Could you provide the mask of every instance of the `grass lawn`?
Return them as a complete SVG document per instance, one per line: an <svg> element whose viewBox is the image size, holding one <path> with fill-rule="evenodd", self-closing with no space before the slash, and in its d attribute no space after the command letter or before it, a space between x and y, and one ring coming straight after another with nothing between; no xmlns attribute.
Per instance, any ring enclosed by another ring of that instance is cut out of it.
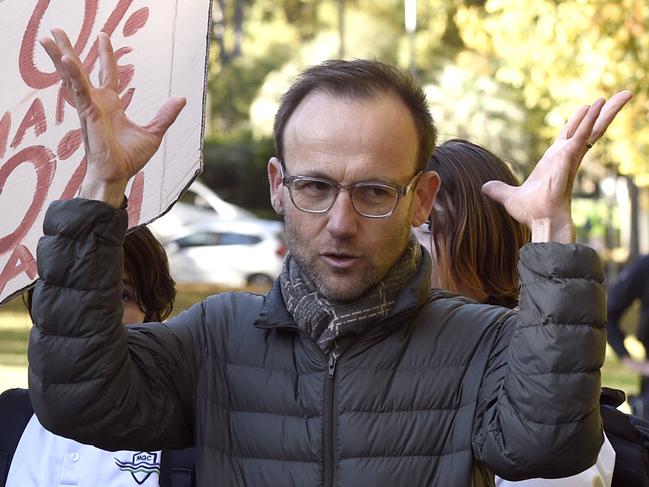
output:
<svg viewBox="0 0 649 487"><path fill-rule="evenodd" d="M20 299L15 299L0 309L0 391L13 387L27 387L27 344L31 321ZM604 367L602 371L602 385L624 390L628 394L637 394L639 383L637 376L625 368L608 347ZM178 313L207 296L220 290L207 286L179 286L174 314ZM632 338L628 338L626 344L632 354L636 356L641 356L641 345Z"/></svg>
<svg viewBox="0 0 649 487"><path fill-rule="evenodd" d="M26 387L27 383L27 376L26 372L27 362L27 356L26 351L29 331L31 327L31 321L28 315L24 310L24 307L16 306L12 301L6 308L0 309L0 391L4 390L10 387Z"/></svg>

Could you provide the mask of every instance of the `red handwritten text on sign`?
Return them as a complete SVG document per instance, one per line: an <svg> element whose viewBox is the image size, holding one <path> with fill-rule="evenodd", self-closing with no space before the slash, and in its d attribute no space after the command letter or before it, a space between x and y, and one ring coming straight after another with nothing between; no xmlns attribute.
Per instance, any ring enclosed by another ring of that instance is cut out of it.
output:
<svg viewBox="0 0 649 487"><path fill-rule="evenodd" d="M34 172L35 184L30 204L24 208L24 213L16 228L0 236L0 255L9 254L9 258L0 271L0 294L10 280L25 272L32 280L36 274L36 265L34 257L22 240L43 210L48 198L68 199L76 195L86 174L86 160L82 152L82 136L79 128L70 129L55 143L48 147L41 143L22 147L28 133L31 140L45 139L50 129L63 125L67 113L73 111L74 101L62 85L58 75L51 66L38 66L36 54L41 47L38 42L44 18L52 7L52 0L38 0L26 26L20 46L17 69L24 84L36 91L36 95L24 111L0 109L0 196L7 181L14 172L29 167ZM132 9L133 0L118 0L103 26L98 23L99 0L83 0L84 9L78 36L73 43L76 51L80 56L84 69L91 77L98 68L98 46L97 35L100 31L112 36L120 26L123 38L131 37L148 24L149 8ZM135 75L135 66L127 64L119 64L123 57L132 52L132 47L124 46L116 50L118 65L118 88L124 109L128 108L135 94L135 88L130 86ZM144 174L140 173L134 178L129 196L129 220L132 225L139 221L144 189ZM76 164L68 179L61 194L50 195L55 174L63 165ZM40 94L48 90L57 90L55 107L47 105Z"/></svg>

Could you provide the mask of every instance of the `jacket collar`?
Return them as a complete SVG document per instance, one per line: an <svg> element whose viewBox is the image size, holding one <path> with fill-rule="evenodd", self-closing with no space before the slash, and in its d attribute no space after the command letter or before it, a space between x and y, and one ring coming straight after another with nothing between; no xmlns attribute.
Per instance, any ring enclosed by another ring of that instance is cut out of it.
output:
<svg viewBox="0 0 649 487"><path fill-rule="evenodd" d="M266 296L264 304L259 315L253 324L256 327L262 329L282 329L299 331L299 328L286 308L281 290L280 278L278 277L274 282L272 287Z"/></svg>
<svg viewBox="0 0 649 487"><path fill-rule="evenodd" d="M391 310L390 315L385 319L389 321L392 316L417 308L425 302L430 294L430 280L432 261L429 253L422 247L422 259L419 267L411 279L399 294ZM266 296L264 305L258 317L253 324L256 328L265 329L283 329L289 331L299 331L299 328L286 308L280 286L280 278L277 278Z"/></svg>

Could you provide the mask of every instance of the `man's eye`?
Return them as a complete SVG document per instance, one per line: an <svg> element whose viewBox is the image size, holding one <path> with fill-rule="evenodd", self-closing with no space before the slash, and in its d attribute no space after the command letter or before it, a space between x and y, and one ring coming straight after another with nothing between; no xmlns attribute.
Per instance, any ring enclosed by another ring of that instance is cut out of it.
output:
<svg viewBox="0 0 649 487"><path fill-rule="evenodd" d="M320 192L322 191L326 191L330 190L331 186L328 184L321 181L313 181L311 182L310 182L305 185L307 189Z"/></svg>
<svg viewBox="0 0 649 487"><path fill-rule="evenodd" d="M300 181L296 182L295 189L305 194L312 195L328 195L333 189L332 185L326 182L322 181L314 180L316 181Z"/></svg>
<svg viewBox="0 0 649 487"><path fill-rule="evenodd" d="M129 301L134 301L135 297L134 299L135 294L133 290L130 286L124 286L122 290L121 297L123 303L125 303Z"/></svg>
<svg viewBox="0 0 649 487"><path fill-rule="evenodd" d="M363 198L378 200L393 199L394 191L388 188L381 186L371 186L362 186L358 188L360 191Z"/></svg>

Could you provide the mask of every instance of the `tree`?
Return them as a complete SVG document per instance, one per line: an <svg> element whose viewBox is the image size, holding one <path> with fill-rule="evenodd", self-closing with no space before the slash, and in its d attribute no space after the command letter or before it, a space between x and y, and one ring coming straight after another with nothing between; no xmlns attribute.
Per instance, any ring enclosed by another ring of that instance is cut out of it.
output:
<svg viewBox="0 0 649 487"><path fill-rule="evenodd" d="M566 118L579 105L590 101L599 96L609 95L621 89L630 89L635 92L635 98L623 112L609 130L609 137L595 145L594 158L618 164L620 172L644 175L649 175L649 86L645 81L649 64L649 31L649 8L645 0L619 0L613 1L591 0L488 0L481 6L461 6L458 10L456 20L464 43L468 48L487 56L492 60L494 78L521 91L526 105L530 109L537 108L546 112L545 125L549 128L541 134L547 139L553 137Z"/></svg>

